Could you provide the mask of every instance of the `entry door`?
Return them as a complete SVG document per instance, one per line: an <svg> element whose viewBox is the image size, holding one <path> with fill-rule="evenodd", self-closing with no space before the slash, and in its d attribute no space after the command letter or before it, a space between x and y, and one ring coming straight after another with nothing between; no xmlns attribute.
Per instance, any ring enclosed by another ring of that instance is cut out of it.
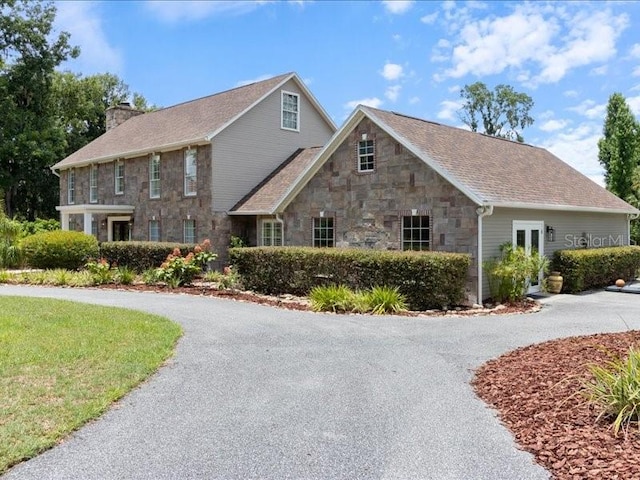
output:
<svg viewBox="0 0 640 480"><path fill-rule="evenodd" d="M525 248L525 251L530 254L535 251L540 255L544 255L544 239L543 235L544 229L544 222L540 221L513 221L513 245ZM542 279L542 271L537 279L530 279L530 285L527 293L534 293L539 292Z"/></svg>
<svg viewBox="0 0 640 480"><path fill-rule="evenodd" d="M112 224L113 232L113 236L112 234L113 241L130 241L129 222L127 221L114 221Z"/></svg>

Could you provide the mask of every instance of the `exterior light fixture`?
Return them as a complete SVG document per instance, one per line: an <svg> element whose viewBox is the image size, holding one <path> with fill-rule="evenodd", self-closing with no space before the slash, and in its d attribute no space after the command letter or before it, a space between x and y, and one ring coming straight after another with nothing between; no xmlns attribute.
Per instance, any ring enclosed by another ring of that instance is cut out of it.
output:
<svg viewBox="0 0 640 480"><path fill-rule="evenodd" d="M550 226L546 226L547 241L550 242L554 242L555 238L555 232L554 227Z"/></svg>

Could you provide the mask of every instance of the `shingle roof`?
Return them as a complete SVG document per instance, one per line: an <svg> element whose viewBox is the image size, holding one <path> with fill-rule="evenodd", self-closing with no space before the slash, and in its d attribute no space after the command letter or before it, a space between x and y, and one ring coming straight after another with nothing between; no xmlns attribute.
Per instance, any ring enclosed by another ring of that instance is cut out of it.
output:
<svg viewBox="0 0 640 480"><path fill-rule="evenodd" d="M227 124L282 83L295 76L295 73L288 73L265 80L173 106L157 110L133 117L117 127L112 129L52 167L58 169L95 161L117 158L161 149L175 145L183 145L189 142L197 143L206 141L208 136Z"/></svg>
<svg viewBox="0 0 640 480"><path fill-rule="evenodd" d="M462 186L482 203L501 205L576 207L636 212L636 209L577 171L545 149L468 131L369 107L358 107L383 128L392 130L417 150L421 158L439 168L451 182Z"/></svg>
<svg viewBox="0 0 640 480"><path fill-rule="evenodd" d="M273 213L280 202L291 186L296 183L303 172L312 164L322 147L310 147L312 148L299 149L295 152L262 182L250 192L231 209L231 212L239 214Z"/></svg>

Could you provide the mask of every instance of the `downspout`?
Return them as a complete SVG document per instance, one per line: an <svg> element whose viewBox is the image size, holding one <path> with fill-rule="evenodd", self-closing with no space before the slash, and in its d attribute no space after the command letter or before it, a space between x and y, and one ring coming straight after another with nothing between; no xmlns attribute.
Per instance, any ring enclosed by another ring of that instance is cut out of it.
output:
<svg viewBox="0 0 640 480"><path fill-rule="evenodd" d="M477 303L482 305L483 297L483 293L482 289L483 281L483 269L482 265L483 251L483 217L488 216L493 214L494 205L486 205L486 204L477 208L476 212L478 216L478 243L477 262L478 274L477 297Z"/></svg>
<svg viewBox="0 0 640 480"><path fill-rule="evenodd" d="M640 215L640 214L627 214L627 219L628 241L628 245L631 245L631 232L630 221L633 220L637 219Z"/></svg>

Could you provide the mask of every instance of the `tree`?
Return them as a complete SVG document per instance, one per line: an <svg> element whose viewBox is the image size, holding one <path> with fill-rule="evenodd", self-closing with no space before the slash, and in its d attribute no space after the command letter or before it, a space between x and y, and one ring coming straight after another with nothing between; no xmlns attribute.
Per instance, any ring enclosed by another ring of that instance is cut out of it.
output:
<svg viewBox="0 0 640 480"><path fill-rule="evenodd" d="M603 137L598 142L599 160L605 171L605 180L607 189L624 200L637 205L638 201L638 191L633 184L633 178L635 171L640 165L640 125L633 114L623 95L619 93L614 93L609 98L603 132Z"/></svg>
<svg viewBox="0 0 640 480"><path fill-rule="evenodd" d="M490 91L484 83L478 82L471 85L465 85L460 94L465 101L459 113L460 118L462 122L476 132L481 124L484 134L521 142L525 141L520 131L533 123L534 119L528 115L534 104L532 99L528 94L516 92L510 85L499 85L495 87L494 91Z"/></svg>
<svg viewBox="0 0 640 480"><path fill-rule="evenodd" d="M49 168L64 151L64 132L53 114L51 88L54 69L67 58L78 56L78 50L69 45L69 34L65 32L55 35L52 30L56 9L51 3L29 2L25 0L0 0L0 106L2 113L0 117L0 188L4 193L5 208L8 216L13 217L18 211L31 221L43 210L52 209L59 199L52 197L45 187L53 180Z"/></svg>
<svg viewBox="0 0 640 480"><path fill-rule="evenodd" d="M69 72L56 72L53 80L53 90L56 113L65 133L67 146L65 152L66 156L76 151L102 134L106 131L105 112L108 107L113 106L131 99L136 109L147 111L155 109L153 105L148 105L145 97L135 91L132 95L127 84L115 75L108 73L94 75L85 77Z"/></svg>

